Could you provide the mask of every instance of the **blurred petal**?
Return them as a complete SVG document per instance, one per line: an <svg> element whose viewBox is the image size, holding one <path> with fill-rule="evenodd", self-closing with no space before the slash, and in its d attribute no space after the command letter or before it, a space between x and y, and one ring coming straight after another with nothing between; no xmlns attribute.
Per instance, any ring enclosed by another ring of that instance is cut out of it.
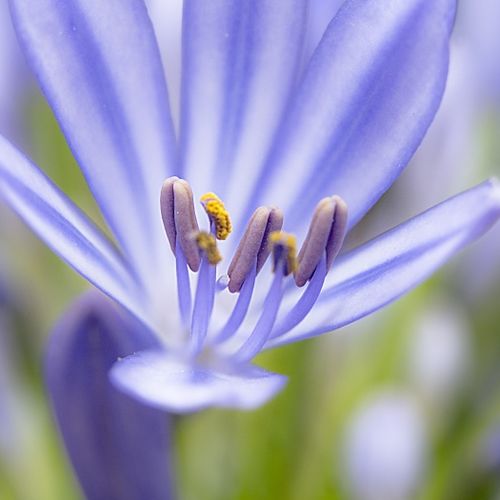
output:
<svg viewBox="0 0 500 500"><path fill-rule="evenodd" d="M334 193L339 195L349 204L350 226L354 225L390 186L416 150L436 112L444 89L448 63L448 42L455 11L455 0L387 0L354 0L344 3L331 23L311 60L302 83L285 117L284 124L268 162L264 165L256 189L266 203L270 202L282 207L293 227L304 222L303 213L309 213L320 198Z"/></svg>
<svg viewBox="0 0 500 500"><path fill-rule="evenodd" d="M111 499L130 500L142 499L161 500L172 498L172 477L167 467L170 448L169 424L167 416L163 413L141 405L117 391L109 381L109 369L119 357L151 345L151 341L143 331L132 328L119 313L115 306L96 292L82 297L75 303L58 324L51 338L45 362L47 384L61 433L74 468L87 498L94 500L107 500Z"/></svg>
<svg viewBox="0 0 500 500"><path fill-rule="evenodd" d="M424 416L422 410L410 394L387 390L364 402L355 414L350 416L348 425L342 435L343 441L343 452L340 459L343 466L342 477L349 489L352 497L358 500L405 499L415 498L423 477L430 450Z"/></svg>
<svg viewBox="0 0 500 500"><path fill-rule="evenodd" d="M324 333L346 325L388 304L421 282L459 250L479 237L500 218L500 187L497 180L492 180L475 187L440 204L341 257L332 271L325 289L306 320L291 332L269 343L268 347L284 344Z"/></svg>
<svg viewBox="0 0 500 500"><path fill-rule="evenodd" d="M18 142L22 142L24 138L24 121L26 117L24 111L30 81L23 58L20 52L10 18L8 8L8 2L1 0L0 5L0 75L2 75L0 79L0 133Z"/></svg>
<svg viewBox="0 0 500 500"><path fill-rule="evenodd" d="M130 274L120 256L103 235L71 201L35 166L6 140L0 136L0 194L17 213L50 248L77 271L92 283L122 304L139 317L143 319L141 293L139 287Z"/></svg>
<svg viewBox="0 0 500 500"><path fill-rule="evenodd" d="M483 104L487 106L494 105L498 106L500 102L500 63L498 55L500 50L500 38L498 34L498 20L500 16L500 2L496 0L477 0L473 2L462 2L458 11L457 30L457 37L469 44L473 55L469 62L469 78L475 80L480 87L478 91L478 97L483 100Z"/></svg>
<svg viewBox="0 0 500 500"><path fill-rule="evenodd" d="M183 362L177 358L169 357L164 351L148 351L135 354L116 363L111 372L111 378L117 387L146 404L175 413L189 413L213 406L241 409L253 409L264 404L282 389L286 382L286 377L266 371L253 365L238 366L234 371L219 370Z"/></svg>
<svg viewBox="0 0 500 500"><path fill-rule="evenodd" d="M175 168L175 143L169 111L167 92L158 49L151 24L142 0L75 0L62 2L58 0L10 0L14 23L27 57L83 171L108 223L126 252L140 271L153 273L164 239L159 212L159 194L162 182Z"/></svg>
<svg viewBox="0 0 500 500"><path fill-rule="evenodd" d="M241 201L241 190L254 175L255 165L262 162L269 147L297 76L305 27L307 2L303 0L276 1L270 0L212 0L208 2L201 0L186 0L184 4L182 101L181 114L181 149L183 157L183 175L192 182L194 191L199 193L214 189L223 198L226 192L235 197L227 200L230 208Z"/></svg>

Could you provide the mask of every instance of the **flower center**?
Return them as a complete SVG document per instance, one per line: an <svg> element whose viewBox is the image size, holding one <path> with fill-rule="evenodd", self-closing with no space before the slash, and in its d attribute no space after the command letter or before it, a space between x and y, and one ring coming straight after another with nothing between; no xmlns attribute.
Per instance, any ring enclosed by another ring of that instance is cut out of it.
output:
<svg viewBox="0 0 500 500"><path fill-rule="evenodd" d="M319 295L328 272L343 243L347 222L347 206L339 196L325 198L319 202L314 212L307 235L298 254L295 236L282 231L283 217L282 211L274 207L258 207L250 219L225 275L216 280L217 266L222 260L216 240L226 240L233 229L230 216L223 203L214 193L204 193L200 201L208 217L210 231L200 231L195 213L192 190L185 180L173 176L163 183L160 200L162 218L171 249L176 258L177 285L179 308L182 322L189 335L188 349L191 355L199 356L205 348L221 350L235 338L240 339L227 355L236 362L247 362L260 352L268 340L283 335L299 324L311 310ZM256 279L270 255L272 255L272 278L254 326L251 330L240 335L254 297ZM211 322L215 296L219 293L239 294L223 326L216 330ZM286 282L292 274L296 288L307 285L296 303L286 308L282 307ZM191 292L190 270L198 275L194 299Z"/></svg>

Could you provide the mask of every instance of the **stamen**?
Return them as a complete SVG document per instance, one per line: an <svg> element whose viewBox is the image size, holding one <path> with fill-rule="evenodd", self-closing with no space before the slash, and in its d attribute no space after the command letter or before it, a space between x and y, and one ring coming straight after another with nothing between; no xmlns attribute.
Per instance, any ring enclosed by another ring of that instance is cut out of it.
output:
<svg viewBox="0 0 500 500"><path fill-rule="evenodd" d="M200 200L208 216L215 227L215 235L218 240L226 240L232 230L231 220L230 219L229 214L220 198L215 194L210 192L203 195Z"/></svg>
<svg viewBox="0 0 500 500"><path fill-rule="evenodd" d="M295 274L295 281L298 286L302 286L309 280L308 286L297 302L278 323L271 333L270 338L272 339L283 335L300 323L311 310L319 296L329 269L333 263L334 259L340 250L345 236L347 220L347 207L344 201L337 195L320 201L315 210L308 233L299 255L299 267Z"/></svg>
<svg viewBox="0 0 500 500"><path fill-rule="evenodd" d="M184 327L188 330L191 317L192 305L191 289L187 265L184 253L180 248L180 244L179 239L177 239L176 246L176 264L177 286L177 291L181 320Z"/></svg>
<svg viewBox="0 0 500 500"><path fill-rule="evenodd" d="M222 259L222 257L218 249L215 237L211 234L204 231L200 231L195 234L194 239L198 248L205 253L206 256L209 263L214 266L218 264Z"/></svg>
<svg viewBox="0 0 500 500"><path fill-rule="evenodd" d="M298 256L298 267L295 273L295 281L298 287L302 287L306 282L310 280L323 256L326 251L326 270L329 270L343 243L345 235L347 223L347 204L338 196L333 196L324 199L319 202L315 210L306 238Z"/></svg>
<svg viewBox="0 0 500 500"><path fill-rule="evenodd" d="M254 288L256 275L256 270L255 259L254 264L244 281L239 293L237 301L229 318L224 326L213 339L214 344L223 342L228 339L238 330L246 316L251 300Z"/></svg>
<svg viewBox="0 0 500 500"><path fill-rule="evenodd" d="M271 340L286 333L300 323L307 315L311 310L319 296L327 274L326 265L326 256L324 255L317 267L306 289L297 302L277 324L273 329L269 337Z"/></svg>
<svg viewBox="0 0 500 500"><path fill-rule="evenodd" d="M228 287L230 292L234 293L240 291L244 281L255 265L257 274L262 268L271 251L269 243L269 238L270 234L281 229L283 222L283 215L280 209L267 207L259 207L254 213L248 224L246 229L229 267L228 274L230 279Z"/></svg>
<svg viewBox="0 0 500 500"><path fill-rule="evenodd" d="M170 177L163 182L160 198L160 203L162 218L166 233L173 253L176 254L177 240L178 240L187 262L192 271L198 271L200 264L200 256L198 246L192 235L199 231L198 225L195 214L192 191L188 183L177 177Z"/></svg>
<svg viewBox="0 0 500 500"><path fill-rule="evenodd" d="M191 327L191 343L190 350L192 355L198 354L201 350L206 337L214 303L215 287L216 267L209 262L207 253L202 258L195 296L195 301L193 311Z"/></svg>
<svg viewBox="0 0 500 500"><path fill-rule="evenodd" d="M282 285L284 276L283 271L285 266L279 265L275 274L270 288L266 297L261 315L255 327L250 335L247 339L234 355L234 361L241 363L251 360L257 354L258 354L268 339L275 322L283 296L283 287Z"/></svg>
<svg viewBox="0 0 500 500"><path fill-rule="evenodd" d="M274 326L283 297L283 279L290 274L296 269L296 240L293 235L280 231L275 231L270 234L269 241L273 256L273 270L275 274L269 290L264 302L262 313L255 327L250 335L234 355L234 359L238 362L246 362L253 358L262 348L268 339Z"/></svg>
<svg viewBox="0 0 500 500"><path fill-rule="evenodd" d="M294 273L297 269L298 264L296 252L296 238L294 235L281 231L275 231L270 234L269 239L270 248L272 249L273 257L273 272L276 272L279 267L282 267L284 276Z"/></svg>

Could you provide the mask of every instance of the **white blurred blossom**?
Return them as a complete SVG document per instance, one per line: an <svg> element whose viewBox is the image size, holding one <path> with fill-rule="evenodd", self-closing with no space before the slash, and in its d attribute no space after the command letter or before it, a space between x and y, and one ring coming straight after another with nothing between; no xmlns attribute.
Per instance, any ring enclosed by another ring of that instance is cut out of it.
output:
<svg viewBox="0 0 500 500"><path fill-rule="evenodd" d="M417 489L426 464L427 448L427 440L424 420L418 406L410 395L404 392L389 391L380 393L370 400L366 401L352 417L345 434L345 440L343 449L347 486L353 498L360 500L401 500L412 498Z"/></svg>
<svg viewBox="0 0 500 500"><path fill-rule="evenodd" d="M409 375L418 392L437 406L445 404L455 395L467 371L471 357L470 334L467 318L457 305L451 303L443 298L436 298L432 304L423 309L410 337L408 367Z"/></svg>

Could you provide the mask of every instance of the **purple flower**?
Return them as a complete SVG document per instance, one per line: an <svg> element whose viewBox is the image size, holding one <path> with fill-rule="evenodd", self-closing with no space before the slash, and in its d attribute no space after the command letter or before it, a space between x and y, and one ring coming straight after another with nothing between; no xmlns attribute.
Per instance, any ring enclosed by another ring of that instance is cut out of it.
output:
<svg viewBox="0 0 500 500"><path fill-rule="evenodd" d="M3 139L0 143L0 193L48 245L86 278L130 312L150 332L155 334L161 348L142 350L114 364L110 377L121 390L152 406L180 414L212 406L253 408L264 403L283 387L286 377L260 369L250 362L262 350L334 330L379 309L418 284L458 250L485 232L500 216L500 187L491 180L444 202L335 260L347 232L360 220L399 175L419 145L438 108L446 81L449 37L455 13L455 1L349 0L342 5L308 61L304 61L304 40L309 40L306 1L274 2L184 1L181 94L178 141L170 114L167 88L151 23L142 0L63 2L55 0L11 0L14 23L25 51L118 245L118 250L27 158ZM90 353L83 348L71 352L73 364ZM304 243L296 256L294 235L280 231L283 226ZM193 191L204 203L193 206Z"/></svg>

